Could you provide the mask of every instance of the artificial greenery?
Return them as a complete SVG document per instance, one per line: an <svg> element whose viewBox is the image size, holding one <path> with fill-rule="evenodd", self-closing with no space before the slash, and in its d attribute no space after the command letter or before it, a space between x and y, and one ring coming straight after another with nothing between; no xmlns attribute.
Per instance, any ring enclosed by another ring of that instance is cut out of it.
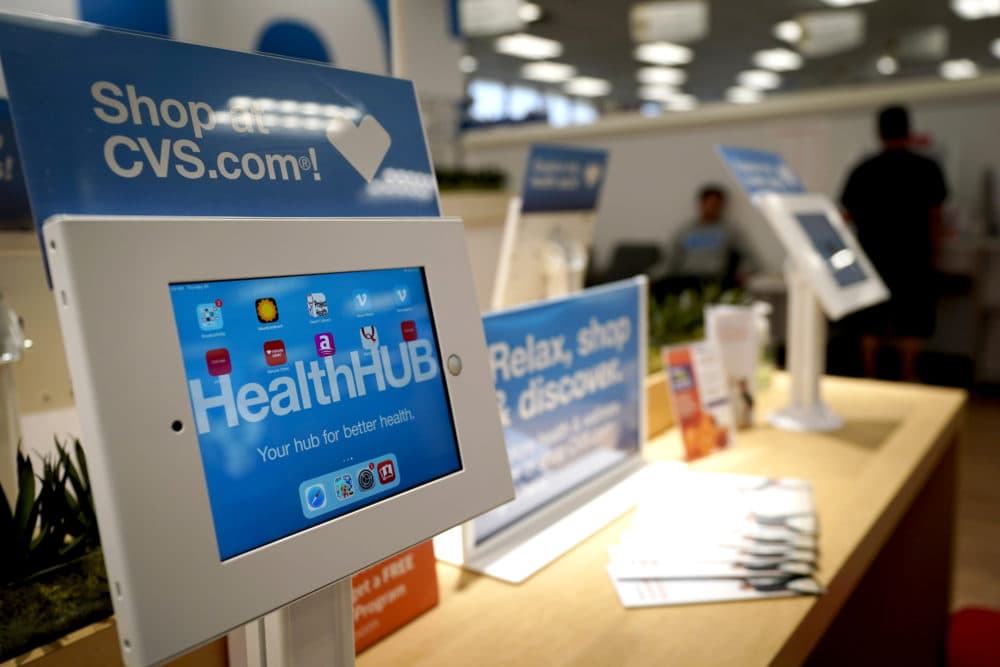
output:
<svg viewBox="0 0 1000 667"><path fill-rule="evenodd" d="M16 583L51 567L73 560L100 543L85 454L78 440L73 443L75 462L68 449L56 439L56 456L43 457L41 475L36 475L31 458L19 451L17 455L18 488L13 510L7 503L6 493L0 505L0 584Z"/></svg>
<svg viewBox="0 0 1000 667"><path fill-rule="evenodd" d="M506 176L502 171L495 169L469 170L461 168L456 169L441 167L434 167L439 190L443 192L450 191L502 191L506 183Z"/></svg>
<svg viewBox="0 0 1000 667"><path fill-rule="evenodd" d="M706 306L720 304L745 305L750 302L744 291L737 289L724 289L718 285L710 284L698 290L688 289L676 294L667 294L661 302L653 298L649 298L649 351L648 372L653 373L662 370L661 348L666 345L672 345L702 339L704 335L704 310Z"/></svg>
<svg viewBox="0 0 1000 667"><path fill-rule="evenodd" d="M0 662L113 613L106 579L86 458L79 441L64 445L56 439L56 453L41 459L41 472L37 473L31 458L19 451L17 455L17 494L12 508L0 485Z"/></svg>

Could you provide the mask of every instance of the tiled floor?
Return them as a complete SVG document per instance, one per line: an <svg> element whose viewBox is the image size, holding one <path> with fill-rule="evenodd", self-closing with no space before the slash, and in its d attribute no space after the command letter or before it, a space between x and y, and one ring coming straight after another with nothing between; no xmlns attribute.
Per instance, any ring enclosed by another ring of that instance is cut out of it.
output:
<svg viewBox="0 0 1000 667"><path fill-rule="evenodd" d="M954 609L972 605L1000 608L1000 399L975 398L969 402L966 437L961 455L958 506L956 565L953 602Z"/></svg>

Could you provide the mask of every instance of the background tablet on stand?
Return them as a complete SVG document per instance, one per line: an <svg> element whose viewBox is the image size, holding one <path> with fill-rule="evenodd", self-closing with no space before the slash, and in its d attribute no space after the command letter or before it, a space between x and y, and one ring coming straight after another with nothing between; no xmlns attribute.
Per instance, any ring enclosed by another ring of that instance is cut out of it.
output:
<svg viewBox="0 0 1000 667"><path fill-rule="evenodd" d="M772 414L769 420L777 427L790 430L837 430L843 423L821 400L819 382L825 368L827 318L838 320L849 314L888 300L889 291L834 204L823 194L758 194L755 200L788 253L785 271L789 297L787 368L791 376L791 400L788 406Z"/></svg>

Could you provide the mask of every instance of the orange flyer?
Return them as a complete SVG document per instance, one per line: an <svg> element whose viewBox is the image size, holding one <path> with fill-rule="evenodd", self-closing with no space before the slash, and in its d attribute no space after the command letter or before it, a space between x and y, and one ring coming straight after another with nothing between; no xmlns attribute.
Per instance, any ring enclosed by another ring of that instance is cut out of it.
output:
<svg viewBox="0 0 1000 667"><path fill-rule="evenodd" d="M733 445L733 418L726 376L719 357L715 350L709 343L700 342L689 345L666 347L661 352L667 374L670 398L676 421L681 433L685 451L685 459L689 461L700 458Z"/></svg>
<svg viewBox="0 0 1000 667"><path fill-rule="evenodd" d="M438 604L439 598L435 555L432 541L427 541L362 571L353 577L353 594L355 650L358 654Z"/></svg>

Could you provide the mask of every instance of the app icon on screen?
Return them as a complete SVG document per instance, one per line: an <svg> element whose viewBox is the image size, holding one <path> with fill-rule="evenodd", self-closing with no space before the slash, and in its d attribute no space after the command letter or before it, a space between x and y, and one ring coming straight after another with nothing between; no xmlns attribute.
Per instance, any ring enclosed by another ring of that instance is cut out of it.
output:
<svg viewBox="0 0 1000 667"><path fill-rule="evenodd" d="M255 304L257 317L260 322L266 324L278 322L279 316L277 304L275 298L262 298L256 300Z"/></svg>
<svg viewBox="0 0 1000 667"><path fill-rule="evenodd" d="M355 290L353 293L353 300L356 311L366 311L371 309L371 305L369 293L365 290Z"/></svg>
<svg viewBox="0 0 1000 667"><path fill-rule="evenodd" d="M375 351L378 347L379 343L378 333L377 328L373 325L368 326L362 326L360 329L360 338L363 349L371 351Z"/></svg>
<svg viewBox="0 0 1000 667"><path fill-rule="evenodd" d="M228 349L224 348L218 348L206 351L206 363L208 371L211 376L217 376L231 374L232 366Z"/></svg>
<svg viewBox="0 0 1000 667"><path fill-rule="evenodd" d="M328 316L328 305L326 295L321 292L315 292L307 295L307 306L310 317L319 318Z"/></svg>
<svg viewBox="0 0 1000 667"><path fill-rule="evenodd" d="M319 510L324 508L327 503L326 493L322 485L317 484L309 487L305 493L306 505L312 510Z"/></svg>
<svg viewBox="0 0 1000 667"><path fill-rule="evenodd" d="M373 473L368 468L364 468L358 471L357 476L358 486L363 490L370 490L375 485L375 478Z"/></svg>
<svg viewBox="0 0 1000 667"><path fill-rule="evenodd" d="M406 306L410 305L411 299L409 291L406 286L398 286L394 288L393 293L395 299L398 306Z"/></svg>
<svg viewBox="0 0 1000 667"><path fill-rule="evenodd" d="M388 484L396 480L396 470L393 461L387 459L377 464L377 469L379 480L382 484Z"/></svg>
<svg viewBox="0 0 1000 667"><path fill-rule="evenodd" d="M273 340L265 342L263 347L266 363L270 366L278 366L287 363L287 358L285 346L282 340Z"/></svg>
<svg viewBox="0 0 1000 667"><path fill-rule="evenodd" d="M350 474L345 473L336 477L334 481L334 487L337 499L341 501L347 500L354 495L353 481Z"/></svg>
<svg viewBox="0 0 1000 667"><path fill-rule="evenodd" d="M411 320L408 320L401 322L401 328L402 336L404 341L413 341L417 339L417 330L415 321Z"/></svg>
<svg viewBox="0 0 1000 667"><path fill-rule="evenodd" d="M315 346L318 356L323 357L334 355L336 350L333 335L327 332L314 335L314 340Z"/></svg>
<svg viewBox="0 0 1000 667"><path fill-rule="evenodd" d="M205 303L197 305L196 308L199 326L202 331L210 332L219 330L223 328L223 319L221 305L221 300L214 303Z"/></svg>

